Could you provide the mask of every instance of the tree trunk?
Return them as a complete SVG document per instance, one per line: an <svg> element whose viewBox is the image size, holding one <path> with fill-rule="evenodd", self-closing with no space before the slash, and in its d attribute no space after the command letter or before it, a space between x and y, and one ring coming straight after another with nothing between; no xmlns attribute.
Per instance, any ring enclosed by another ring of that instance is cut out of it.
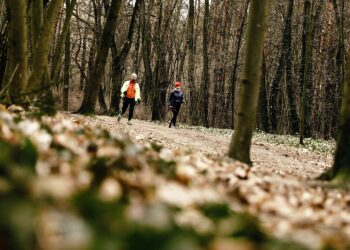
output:
<svg viewBox="0 0 350 250"><path fill-rule="evenodd" d="M209 66L208 44L209 28L209 18L210 12L209 14L210 9L209 4L209 0L205 0L205 9L203 23L203 77L202 94L201 99L202 97L202 106L203 120L203 124L205 127L209 127L209 119L208 115L209 109L209 87L210 83Z"/></svg>
<svg viewBox="0 0 350 250"><path fill-rule="evenodd" d="M69 37L70 23L74 8L77 1L78 0L72 0L70 4L68 6L66 3L66 15L64 23L61 34L58 40L58 41L53 57L51 69L51 81L54 81L54 84L56 84L58 80L59 66L62 56L62 54L65 43L67 36Z"/></svg>
<svg viewBox="0 0 350 250"><path fill-rule="evenodd" d="M79 110L80 113L93 113L95 109L96 102L98 94L103 77L109 49L110 45L112 42L113 38L116 28L119 11L121 4L121 0L112 0L107 19L99 45L99 47L95 61L93 70L86 87L84 93L84 98L81 106Z"/></svg>
<svg viewBox="0 0 350 250"><path fill-rule="evenodd" d="M230 97L231 95L231 100L227 102L230 106L231 107L227 106L226 108L227 110L231 110L232 120L232 124L231 128L234 129L235 119L235 106L236 86L238 64L240 52L242 40L244 33L244 29L247 17L247 13L249 5L249 1L247 1L244 6L243 13L243 17L238 33L238 39L236 47L233 67L231 76L230 77L229 89L228 92Z"/></svg>
<svg viewBox="0 0 350 250"><path fill-rule="evenodd" d="M7 23L5 23L1 25L0 32L0 90L2 90L3 86L3 80L6 67L7 53L7 47L8 27ZM0 96L0 99L2 99L2 96Z"/></svg>
<svg viewBox="0 0 350 250"><path fill-rule="evenodd" d="M152 107L152 121L157 121L162 120L165 116L166 95L168 87L170 83L170 79L169 74L170 67L172 58L167 58L167 51L170 50L168 40L170 36L171 32L170 25L172 18L177 2L177 0L175 1L166 3L163 10L163 5L162 1L159 2L160 6L159 10L157 26L158 32L156 38L156 62L154 72L153 86Z"/></svg>
<svg viewBox="0 0 350 250"><path fill-rule="evenodd" d="M68 28L68 29L65 40L65 51L64 70L64 79L63 98L63 110L68 110L69 102L69 95L70 75L70 65L71 51L70 44L71 46L70 37L70 28ZM75 0L71 1L69 0L65 0L66 4L66 8L72 8L71 4L75 4ZM66 16L67 19L69 14L69 13L67 11Z"/></svg>
<svg viewBox="0 0 350 250"><path fill-rule="evenodd" d="M342 105L340 113L340 118L336 149L334 162L332 168L328 172L325 177L329 179L334 179L339 182L343 183L348 181L350 177L350 63L347 63L347 69L346 76L344 84L344 92L342 100ZM348 60L350 57L348 54Z"/></svg>
<svg viewBox="0 0 350 250"><path fill-rule="evenodd" d="M132 45L133 39L137 18L140 8L140 4L142 4L142 0L136 0L131 19L127 38L120 53L116 57L116 48L113 54L112 52L113 60L113 70L112 74L114 79L112 89L112 96L110 106L110 112L115 114L119 111L120 91L122 80L122 74L124 70L124 65ZM113 46L115 47L115 43Z"/></svg>
<svg viewBox="0 0 350 250"><path fill-rule="evenodd" d="M41 0L32 0L31 3L31 9L30 7L31 13L31 30L32 48L32 52L35 53L41 27L43 23L43 9L44 11L43 1Z"/></svg>
<svg viewBox="0 0 350 250"><path fill-rule="evenodd" d="M266 77L266 69L265 58L263 55L262 69L262 73L261 84L259 94L259 102L258 106L259 106L258 125L261 130L265 132L269 132L268 112L267 93L266 88L267 90Z"/></svg>
<svg viewBox="0 0 350 250"><path fill-rule="evenodd" d="M250 148L253 131L255 126L257 105L258 104L259 90L259 85L261 81L261 71L263 51L265 30L266 28L266 17L268 8L269 0L250 0L251 5L249 10L248 27L246 41L246 53L243 68L243 72L239 99L237 124L233 135L228 154L232 158L236 159L248 164L251 164L250 155Z"/></svg>
<svg viewBox="0 0 350 250"><path fill-rule="evenodd" d="M144 69L145 78L144 89L144 100L147 104L151 99L151 97L153 90L153 71L152 66L151 35L151 26L150 17L151 13L150 12L151 6L153 6L153 0L150 0L149 7L147 13L146 12L146 7L144 1L141 5L142 27L142 54Z"/></svg>
<svg viewBox="0 0 350 250"><path fill-rule="evenodd" d="M101 83L99 88L98 95L98 101L101 109L101 113L104 114L106 114L108 112L108 108L105 100L105 94L104 90L102 86L102 85Z"/></svg>
<svg viewBox="0 0 350 250"><path fill-rule="evenodd" d="M283 50L280 55L277 67L276 72L272 80L270 91L268 106L269 110L270 132L275 133L277 132L278 123L277 120L277 100L280 89L280 84L282 77L283 70L285 62L285 60L284 55Z"/></svg>
<svg viewBox="0 0 350 250"><path fill-rule="evenodd" d="M6 0L6 7L8 11L9 15L9 23L8 50L6 68L4 75L3 86L5 88L9 87L10 102L15 103L20 102L22 97L21 95L26 87L28 71L28 59L27 40L26 17L26 0Z"/></svg>
<svg viewBox="0 0 350 250"><path fill-rule="evenodd" d="M194 64L195 56L194 35L194 19L195 15L194 6L194 0L189 0L189 4L188 25L188 78L189 94L189 98L188 102L190 107L189 112L190 110L190 118L193 123L196 119L195 114L195 108L191 107L191 105L194 105L195 85L195 68Z"/></svg>
<svg viewBox="0 0 350 250"><path fill-rule="evenodd" d="M304 2L304 18L303 25L302 48L302 57L300 73L300 79L299 83L302 91L301 94L301 102L300 106L301 110L300 115L300 144L304 144L304 136L311 136L311 112L312 92L309 77L310 79L309 72L310 72L309 65L311 49L311 25L312 27L311 18L311 4L308 0Z"/></svg>
<svg viewBox="0 0 350 250"><path fill-rule="evenodd" d="M52 36L55 22L62 0L52 0L49 4L46 11L44 18L43 24L41 27L37 43L36 50L33 57L32 71L29 77L27 89L29 93L34 98L41 99L39 96L43 94L47 98L52 95L49 82L48 81L47 71L48 67L48 58L50 50L50 39Z"/></svg>
<svg viewBox="0 0 350 250"><path fill-rule="evenodd" d="M291 130L292 134L296 134L299 130L299 119L297 113L295 98L295 93L293 83L293 73L292 64L293 60L292 45L292 22L293 14L294 0L289 0L288 12L286 20L286 26L284 34L284 45L282 49L284 51L285 55L286 82L289 114L288 115L291 126Z"/></svg>

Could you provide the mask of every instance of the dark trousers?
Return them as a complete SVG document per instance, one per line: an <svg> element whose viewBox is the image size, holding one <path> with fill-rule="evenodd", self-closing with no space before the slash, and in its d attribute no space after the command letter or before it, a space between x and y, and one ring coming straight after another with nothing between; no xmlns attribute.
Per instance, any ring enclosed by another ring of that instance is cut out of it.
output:
<svg viewBox="0 0 350 250"><path fill-rule="evenodd" d="M169 127L171 127L172 123L175 127L176 126L176 122L177 118L178 115L180 110L181 104L175 104L171 109L173 113L173 116L170 122Z"/></svg>
<svg viewBox="0 0 350 250"><path fill-rule="evenodd" d="M130 105L129 111L129 115L128 120L130 121L132 119L134 110L135 104L136 103L134 98L130 98L124 97L123 102L122 110L121 114L123 115L126 111L129 105Z"/></svg>

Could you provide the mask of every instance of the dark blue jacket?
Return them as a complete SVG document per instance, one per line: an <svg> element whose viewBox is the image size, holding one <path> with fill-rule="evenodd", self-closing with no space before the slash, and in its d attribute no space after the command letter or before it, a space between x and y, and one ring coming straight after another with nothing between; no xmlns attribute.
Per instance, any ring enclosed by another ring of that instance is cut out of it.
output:
<svg viewBox="0 0 350 250"><path fill-rule="evenodd" d="M181 105L184 101L184 95L182 91L180 90L174 89L176 90L174 90L170 93L169 100L169 106L176 106Z"/></svg>

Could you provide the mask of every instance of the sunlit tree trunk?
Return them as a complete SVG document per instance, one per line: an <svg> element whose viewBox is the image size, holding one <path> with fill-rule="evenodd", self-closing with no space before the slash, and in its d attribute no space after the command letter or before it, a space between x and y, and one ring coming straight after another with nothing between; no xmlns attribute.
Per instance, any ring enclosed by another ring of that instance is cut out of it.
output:
<svg viewBox="0 0 350 250"><path fill-rule="evenodd" d="M90 76L86 87L84 93L84 98L81 106L79 110L80 113L93 113L95 109L98 93L102 82L109 49L111 43L116 29L118 15L121 4L121 0L112 0L107 19L99 45L99 48L96 57L93 70Z"/></svg>
<svg viewBox="0 0 350 250"><path fill-rule="evenodd" d="M236 159L248 164L251 164L250 153L250 148L252 136L256 120L256 115L259 93L259 87L261 80L261 71L263 52L265 29L266 31L266 17L268 8L269 0L251 0L250 5L248 21L248 28L246 38L246 51L243 70L238 108L238 117L237 122L228 153L229 157Z"/></svg>

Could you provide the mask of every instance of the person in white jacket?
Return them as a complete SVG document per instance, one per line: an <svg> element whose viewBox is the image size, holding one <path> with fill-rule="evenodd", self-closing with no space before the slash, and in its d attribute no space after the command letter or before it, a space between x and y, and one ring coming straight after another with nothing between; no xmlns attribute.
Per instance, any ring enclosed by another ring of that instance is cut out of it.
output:
<svg viewBox="0 0 350 250"><path fill-rule="evenodd" d="M128 120L127 124L132 125L131 120L133 116L134 109L136 102L139 103L141 102L140 86L137 82L137 76L134 72L131 76L131 80L124 82L124 83L121 89L121 96L123 100L123 104L121 113L118 116L118 122L119 122L122 116L126 111L129 106L129 113Z"/></svg>

